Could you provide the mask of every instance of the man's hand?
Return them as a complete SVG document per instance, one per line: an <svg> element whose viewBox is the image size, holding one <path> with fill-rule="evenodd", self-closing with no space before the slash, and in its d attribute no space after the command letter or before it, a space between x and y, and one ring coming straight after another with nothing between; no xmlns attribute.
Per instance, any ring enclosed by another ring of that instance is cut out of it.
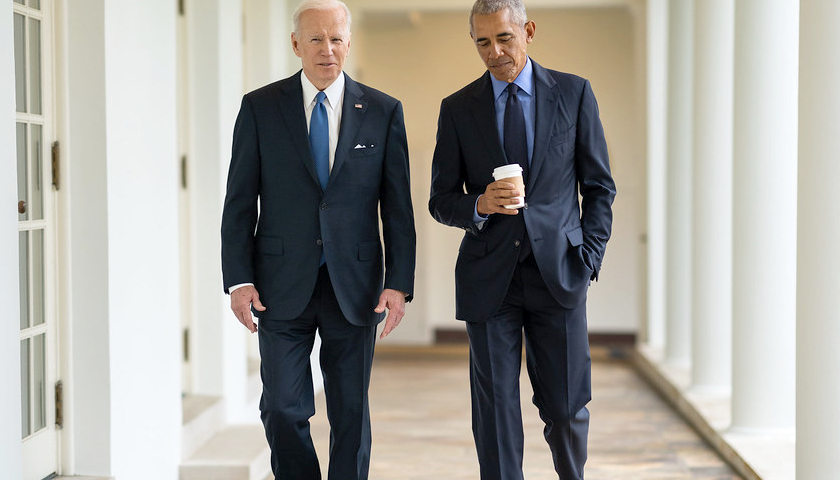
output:
<svg viewBox="0 0 840 480"><path fill-rule="evenodd" d="M257 332L257 327L253 320L251 313L251 304L258 311L264 311L267 309L260 302L258 293L254 286L250 285L246 285L235 290L230 294L231 300L231 308L238 320L252 333Z"/></svg>
<svg viewBox="0 0 840 480"><path fill-rule="evenodd" d="M384 289L380 296L378 304L375 309L375 313L381 313L388 309L388 313L383 331L380 336L380 339L384 339L399 324L405 313L405 293L391 289Z"/></svg>
<svg viewBox="0 0 840 480"><path fill-rule="evenodd" d="M495 181L487 186L484 194L479 196L476 207L478 213L485 216L490 214L497 213L508 215L518 215L519 209L507 209L504 205L514 205L518 204L521 193L516 190L516 186L512 183L501 181Z"/></svg>

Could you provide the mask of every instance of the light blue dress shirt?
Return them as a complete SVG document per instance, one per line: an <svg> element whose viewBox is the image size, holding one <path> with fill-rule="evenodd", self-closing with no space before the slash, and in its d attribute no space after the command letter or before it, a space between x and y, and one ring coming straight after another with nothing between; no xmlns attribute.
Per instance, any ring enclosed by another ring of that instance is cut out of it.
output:
<svg viewBox="0 0 840 480"><path fill-rule="evenodd" d="M514 82L520 89L517 95L523 108L526 132L526 138L529 166L532 159L534 144L536 107L534 99L534 90L533 67L530 58L527 58L526 64ZM497 79L491 75L491 79L495 101L496 120L499 138L504 146L504 117L506 109L506 104L508 95L506 90L508 83Z"/></svg>
<svg viewBox="0 0 840 480"><path fill-rule="evenodd" d="M525 65L513 83L519 87L518 97L523 109L526 132L526 141L529 166L532 159L534 146L536 109L534 85L533 67L529 56ZM497 129L500 141L504 145L504 118L508 94L506 90L508 83L497 79L490 74L494 94ZM481 228L488 217L480 215L477 211L477 200L474 215L474 221Z"/></svg>

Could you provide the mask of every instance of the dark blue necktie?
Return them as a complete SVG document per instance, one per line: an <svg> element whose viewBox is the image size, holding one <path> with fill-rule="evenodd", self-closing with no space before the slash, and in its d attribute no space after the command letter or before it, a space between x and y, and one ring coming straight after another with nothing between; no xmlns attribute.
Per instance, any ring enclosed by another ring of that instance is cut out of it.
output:
<svg viewBox="0 0 840 480"><path fill-rule="evenodd" d="M329 130L327 113L326 108L323 102L326 97L325 92L321 91L316 96L316 104L313 110L310 121L309 139L315 167L318 178L321 186L325 190L328 182L329 172Z"/></svg>
<svg viewBox="0 0 840 480"><path fill-rule="evenodd" d="M516 84L510 83L506 88L508 95L505 108L504 121L504 150L509 163L512 164L518 163L523 169L523 179L527 185L527 177L529 168L525 122L522 106L517 96L519 88Z"/></svg>
<svg viewBox="0 0 840 480"><path fill-rule="evenodd" d="M505 108L504 121L504 149L509 164L518 163L522 168L523 181L527 185L529 167L525 124L522 106L517 96L519 87L511 82L506 88L508 95ZM531 253L530 243L527 231L523 226L523 234L518 259L522 263ZM522 220L523 215L517 217Z"/></svg>

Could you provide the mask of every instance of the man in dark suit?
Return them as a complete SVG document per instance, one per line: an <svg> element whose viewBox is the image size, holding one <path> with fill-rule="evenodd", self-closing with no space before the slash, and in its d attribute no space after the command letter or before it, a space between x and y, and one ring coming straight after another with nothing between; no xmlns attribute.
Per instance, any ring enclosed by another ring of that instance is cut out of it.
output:
<svg viewBox="0 0 840 480"><path fill-rule="evenodd" d="M526 344L527 368L534 391L533 401L546 425L544 432L560 479L583 479L589 415L585 406L590 399L590 361L585 310L586 293L590 280L597 278L612 224L611 205L616 192L608 164L607 149L596 102L588 80L543 68L527 56L526 49L534 37L535 23L528 20L521 0L477 0L470 14L471 36L489 72L441 102L437 144L433 160L430 212L440 223L465 229L456 266L456 317L466 321L469 336L473 431L483 480L522 480L523 434L519 391L523 330ZM523 169L525 192L518 191L513 183L492 179L494 167L518 163ZM505 207L516 205L524 192L526 205L518 210Z"/></svg>
<svg viewBox="0 0 840 480"><path fill-rule="evenodd" d="M412 295L415 263L415 234L409 184L409 167L402 106L397 100L352 80L341 71L350 45L350 14L345 4L335 0L305 0L294 13L292 47L302 62L302 72L244 95L236 124L222 222L222 259L225 291L231 293L231 307L241 324L259 335L263 389L260 410L271 452L271 462L275 478L302 480L322 478L309 429L309 419L314 413L310 356L317 330L321 340L320 361L331 429L328 479L367 479L371 444L368 387L377 325L388 311L381 339L397 326ZM379 216L384 238L384 284L383 279L383 244L380 240ZM252 311L260 317L258 330L252 318Z"/></svg>

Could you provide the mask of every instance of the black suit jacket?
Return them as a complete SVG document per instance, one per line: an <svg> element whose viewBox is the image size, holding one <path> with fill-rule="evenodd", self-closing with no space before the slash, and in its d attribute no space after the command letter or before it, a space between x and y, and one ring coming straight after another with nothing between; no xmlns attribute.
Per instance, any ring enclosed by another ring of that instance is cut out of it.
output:
<svg viewBox="0 0 840 480"><path fill-rule="evenodd" d="M244 95L234 131L232 154L222 221L222 262L225 292L232 285L253 282L267 310L259 316L274 319L290 319L299 316L309 301L316 282L322 248L325 254L330 277L343 314L355 325L374 325L385 316L373 311L383 287L405 292L412 299L416 243L409 183L409 164L402 107L399 101L346 77L338 144L326 191L320 187L310 150L299 73ZM383 268L383 243L380 238L380 215L384 240L384 273Z"/></svg>
<svg viewBox="0 0 840 480"><path fill-rule="evenodd" d="M534 148L526 190L527 208L520 209L540 272L553 297L564 307L572 308L584 300L590 279L597 279L612 223L611 207L616 191L609 167L607 148L595 98L588 81L576 76L546 69L534 62L536 113ZM471 321L485 321L494 313L505 296L518 256L516 240L523 238L518 218L492 214L481 230L476 227L473 216L477 198L493 180L492 170L508 163L498 134L490 73L483 76L442 101L432 169L432 183L429 210L438 222L465 229L456 266L456 318Z"/></svg>

